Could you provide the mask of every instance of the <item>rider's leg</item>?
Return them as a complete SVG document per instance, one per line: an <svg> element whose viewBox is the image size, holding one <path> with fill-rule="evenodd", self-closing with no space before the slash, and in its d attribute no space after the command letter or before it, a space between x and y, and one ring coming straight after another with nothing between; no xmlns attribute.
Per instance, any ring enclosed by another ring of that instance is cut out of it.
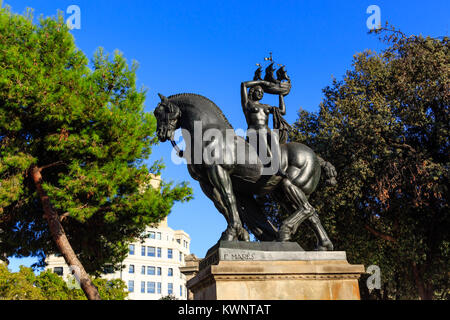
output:
<svg viewBox="0 0 450 320"><path fill-rule="evenodd" d="M258 156L262 163L264 167L264 175L278 175L284 178L289 178L286 173L281 167L281 148L278 135L274 134L269 128L263 128L258 130L248 129L247 134L247 141L254 147L257 152Z"/></svg>
<svg viewBox="0 0 450 320"><path fill-rule="evenodd" d="M274 163L277 168L277 172L276 175L278 175L284 178L289 178L286 172L282 169L281 164L281 147L279 142L279 138L277 134L270 130L268 130L267 135L267 142L269 147L267 148L271 153L272 165L272 167Z"/></svg>

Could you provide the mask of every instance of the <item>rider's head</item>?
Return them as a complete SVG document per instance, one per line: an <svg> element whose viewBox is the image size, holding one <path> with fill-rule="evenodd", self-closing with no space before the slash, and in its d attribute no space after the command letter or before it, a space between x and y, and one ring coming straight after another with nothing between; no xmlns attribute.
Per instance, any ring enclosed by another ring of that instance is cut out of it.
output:
<svg viewBox="0 0 450 320"><path fill-rule="evenodd" d="M254 101L258 101L262 99L264 94L264 92L261 86L257 85L257 86L250 88L249 93L250 99Z"/></svg>

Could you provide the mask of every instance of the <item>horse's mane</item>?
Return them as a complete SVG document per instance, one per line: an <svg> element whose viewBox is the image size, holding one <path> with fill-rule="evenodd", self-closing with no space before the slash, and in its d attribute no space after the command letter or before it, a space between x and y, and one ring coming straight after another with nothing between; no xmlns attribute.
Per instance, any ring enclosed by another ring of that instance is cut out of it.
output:
<svg viewBox="0 0 450 320"><path fill-rule="evenodd" d="M193 93L181 93L173 95L172 95L167 98L170 100L174 98L190 97L194 97L206 100L208 102L211 107L210 109L215 112L217 116L223 120L225 124L229 126L229 128L233 128L226 117L225 116L222 111L214 102L207 98L201 95Z"/></svg>

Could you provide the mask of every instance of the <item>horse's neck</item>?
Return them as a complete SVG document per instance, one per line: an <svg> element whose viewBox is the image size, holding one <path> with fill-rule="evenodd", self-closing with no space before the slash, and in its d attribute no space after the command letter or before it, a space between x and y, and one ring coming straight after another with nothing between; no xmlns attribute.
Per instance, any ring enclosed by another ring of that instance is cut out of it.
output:
<svg viewBox="0 0 450 320"><path fill-rule="evenodd" d="M207 108L203 109L190 105L184 105L180 107L181 113L181 119L180 126L181 128L190 132L201 129L202 133L206 129L211 128L215 128L220 130L225 129L228 127L217 115L214 111Z"/></svg>
<svg viewBox="0 0 450 320"><path fill-rule="evenodd" d="M181 116L180 127L183 131L182 132L183 137L185 141L192 141L189 143L194 143L195 140L201 141L203 134L204 129L203 124L201 120L201 112L194 108L185 106L180 108L181 110Z"/></svg>

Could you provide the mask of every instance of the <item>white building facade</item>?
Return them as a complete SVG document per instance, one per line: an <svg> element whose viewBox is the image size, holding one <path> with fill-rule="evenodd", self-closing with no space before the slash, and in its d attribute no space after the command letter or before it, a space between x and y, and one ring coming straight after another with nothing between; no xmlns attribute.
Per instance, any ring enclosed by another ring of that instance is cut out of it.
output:
<svg viewBox="0 0 450 320"><path fill-rule="evenodd" d="M129 246L129 254L123 262L124 269L111 273L106 273L102 277L106 279L121 279L126 283L129 292L128 299L133 300L157 300L163 297L170 295L180 300L187 299L186 278L180 271L180 267L184 266L186 256L190 254L190 238L188 234L181 230L174 230L167 226L167 218L154 228L150 227L146 229L146 237L142 244L139 240ZM66 279L70 272L69 267L65 264L64 257L52 255L46 258L47 268L51 270Z"/></svg>

